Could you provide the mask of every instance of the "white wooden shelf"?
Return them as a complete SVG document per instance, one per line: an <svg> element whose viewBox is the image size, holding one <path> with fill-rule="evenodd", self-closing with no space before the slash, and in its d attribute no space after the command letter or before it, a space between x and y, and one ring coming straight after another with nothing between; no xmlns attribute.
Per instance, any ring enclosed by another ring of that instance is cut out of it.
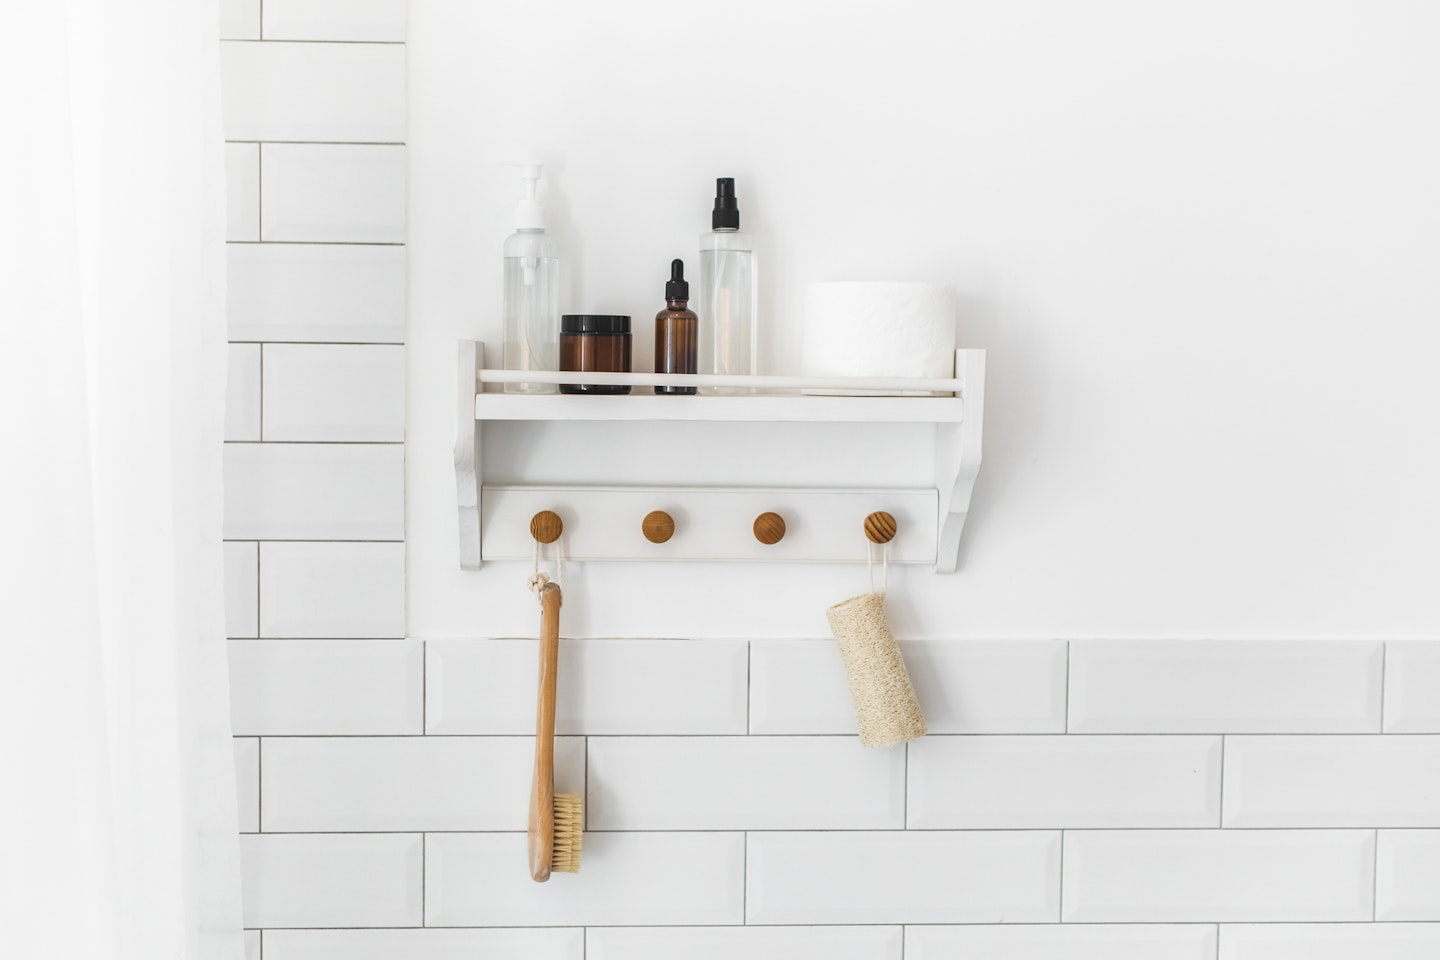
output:
<svg viewBox="0 0 1440 960"><path fill-rule="evenodd" d="M716 377L651 374L542 374L486 369L483 343L459 342L458 395L455 454L462 569L478 569L483 559L529 557L528 522L535 509L554 509L566 518L567 557L580 560L648 560L829 561L864 560L863 549L848 549L866 511L886 509L904 521L892 552L892 562L933 563L938 573L956 570L959 543L981 459L985 366L984 350L957 350L954 379L754 377ZM775 423L918 423L935 425L934 485L922 488L836 490L821 488L595 487L577 475L575 487L506 485L485 490L481 460L483 423L490 421L730 422ZM625 384L633 387L630 395L520 394L500 392L502 382L529 381ZM687 518L687 529L664 545L651 544L640 537L635 513L645 503ZM786 538L771 547L735 533L744 515L771 509L779 503L788 514ZM731 396L657 396L649 389L656 384L742 386L757 392ZM799 390L901 390L921 396L806 395Z"/></svg>
<svg viewBox="0 0 1440 960"><path fill-rule="evenodd" d="M965 401L957 397L870 397L782 395L736 396L578 395L525 395L483 392L475 397L476 420L675 421L796 422L933 422L958 423L964 421Z"/></svg>

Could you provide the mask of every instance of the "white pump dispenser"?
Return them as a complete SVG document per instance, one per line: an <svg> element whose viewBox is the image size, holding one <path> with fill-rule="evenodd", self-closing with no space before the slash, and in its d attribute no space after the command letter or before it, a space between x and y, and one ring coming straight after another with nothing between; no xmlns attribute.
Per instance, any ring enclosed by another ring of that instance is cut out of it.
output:
<svg viewBox="0 0 1440 960"><path fill-rule="evenodd" d="M516 207L516 232L505 240L502 300L504 367L511 370L556 371L558 367L559 309L558 304L559 259L555 244L545 233L545 211L538 191L544 165L537 163L514 163L522 182L522 195ZM505 385L505 392L534 394L557 392L554 384L517 383Z"/></svg>

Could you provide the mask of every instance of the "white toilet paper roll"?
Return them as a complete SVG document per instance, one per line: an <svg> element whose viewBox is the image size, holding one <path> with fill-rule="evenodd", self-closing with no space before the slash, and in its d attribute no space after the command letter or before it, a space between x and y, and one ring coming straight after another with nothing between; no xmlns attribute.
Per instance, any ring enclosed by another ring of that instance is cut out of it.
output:
<svg viewBox="0 0 1440 960"><path fill-rule="evenodd" d="M949 377L954 375L955 335L954 299L951 288L945 284L913 282L822 282L806 284L803 305L803 372L806 376ZM810 394L842 394L936 395L926 391L851 391L805 390Z"/></svg>

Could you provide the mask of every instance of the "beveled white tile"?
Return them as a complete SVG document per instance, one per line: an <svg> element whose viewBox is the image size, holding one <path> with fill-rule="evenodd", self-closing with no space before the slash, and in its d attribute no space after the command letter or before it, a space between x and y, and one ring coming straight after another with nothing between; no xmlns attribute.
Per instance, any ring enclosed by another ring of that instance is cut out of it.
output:
<svg viewBox="0 0 1440 960"><path fill-rule="evenodd" d="M226 444L225 449L225 513L224 536L229 539L288 540L401 540L404 536L404 448L395 444Z"/></svg>
<svg viewBox="0 0 1440 960"><path fill-rule="evenodd" d="M440 830L525 830L534 754L534 737L414 737L270 738L265 741L263 773L264 829L286 832ZM555 745L556 792L582 794L585 781L585 741L581 738L557 738Z"/></svg>
<svg viewBox="0 0 1440 960"><path fill-rule="evenodd" d="M264 348L264 439L271 441L361 441L392 442L404 440L405 414L405 350L399 345L267 344Z"/></svg>
<svg viewBox="0 0 1440 960"><path fill-rule="evenodd" d="M1440 925L1416 923L1339 923L1305 924L1262 923L1227 925L1221 927L1219 960L1431 960L1440 955Z"/></svg>
<svg viewBox="0 0 1440 960"><path fill-rule="evenodd" d="M1375 736L1271 736L1227 738L1225 755L1224 820L1226 827L1440 827L1440 736Z"/></svg>
<svg viewBox="0 0 1440 960"><path fill-rule="evenodd" d="M244 951L246 960L261 960L262 956L261 938L263 933L258 930L243 930Z"/></svg>
<svg viewBox="0 0 1440 960"><path fill-rule="evenodd" d="M259 145L254 143L226 143L225 150L227 212L226 241L256 241L260 239L260 162Z"/></svg>
<svg viewBox="0 0 1440 960"><path fill-rule="evenodd" d="M1366 641L1242 641L1074 641L1070 651L1070 733L1328 733L1379 732L1382 644Z"/></svg>
<svg viewBox="0 0 1440 960"><path fill-rule="evenodd" d="M232 726L237 733L268 736L306 735L420 734L423 703L423 654L421 641L398 639L286 640L237 640L230 644Z"/></svg>
<svg viewBox="0 0 1440 960"><path fill-rule="evenodd" d="M562 640L557 695L556 732L563 734L743 734L745 730L747 653L745 641L711 640L591 640ZM428 732L446 734L532 734L538 648L535 640L441 640L428 643Z"/></svg>
<svg viewBox="0 0 1440 960"><path fill-rule="evenodd" d="M1440 830L1382 830L1378 832L1376 896L1376 921L1440 921Z"/></svg>
<svg viewBox="0 0 1440 960"><path fill-rule="evenodd" d="M233 343L228 346L226 409L224 439L228 441L257 441L261 439L260 348L258 344Z"/></svg>
<svg viewBox="0 0 1440 960"><path fill-rule="evenodd" d="M265 0L265 38L272 40L308 40L405 42L407 32L406 0Z"/></svg>
<svg viewBox="0 0 1440 960"><path fill-rule="evenodd" d="M1059 733L1064 731L1066 644L1062 641L935 641L902 641L901 648L931 733ZM856 734L854 712L838 650L832 640L761 640L752 643L751 692L751 732L770 734Z"/></svg>
<svg viewBox="0 0 1440 960"><path fill-rule="evenodd" d="M587 935L587 960L730 960L741 957L747 960L901 960L903 932L899 926L848 926L838 927L617 927L591 929Z"/></svg>
<svg viewBox="0 0 1440 960"><path fill-rule="evenodd" d="M256 40L260 39L261 0L219 0L220 38L228 40Z"/></svg>
<svg viewBox="0 0 1440 960"><path fill-rule="evenodd" d="M233 742L240 833L259 832L260 771L259 766L260 746L258 738L248 737L234 737Z"/></svg>
<svg viewBox="0 0 1440 960"><path fill-rule="evenodd" d="M1221 738L1202 736L1031 736L929 736L909 744L908 825L913 828L1219 827Z"/></svg>
<svg viewBox="0 0 1440 960"><path fill-rule="evenodd" d="M405 635L404 576L404 543L263 543L260 552L260 632L263 637L309 638L391 638Z"/></svg>
<svg viewBox="0 0 1440 960"><path fill-rule="evenodd" d="M423 840L420 834L251 834L241 836L244 927L256 928L321 927L400 927L421 925Z"/></svg>
<svg viewBox="0 0 1440 960"><path fill-rule="evenodd" d="M1440 641L1390 641L1386 646L1385 692L1384 697L1385 731L1395 733L1440 733Z"/></svg>
<svg viewBox="0 0 1440 960"><path fill-rule="evenodd" d="M589 739L587 825L594 830L740 829L881 829L904 827L905 750L866 750L847 737L651 737Z"/></svg>
<svg viewBox="0 0 1440 960"><path fill-rule="evenodd" d="M220 50L225 138L246 141L399 142L405 140L406 118L405 46L392 44L221 41Z"/></svg>
<svg viewBox="0 0 1440 960"><path fill-rule="evenodd" d="M569 928L531 929L416 929L335 930L267 930L265 940L266 960L583 960L585 937L584 930Z"/></svg>
<svg viewBox="0 0 1440 960"><path fill-rule="evenodd" d="M747 874L747 924L834 924L1055 922L1059 915L1060 833L1055 831L947 832L763 832L748 834Z"/></svg>
<svg viewBox="0 0 1440 960"><path fill-rule="evenodd" d="M1374 834L1368 830L1286 830L1139 830L1066 832L1064 843L1064 921L1086 923L1165 922L1340 921L1370 919L1372 909Z"/></svg>
<svg viewBox="0 0 1440 960"><path fill-rule="evenodd" d="M258 609L259 597L258 574L258 543L235 541L223 543L225 587L225 602L226 632L228 637L254 637L258 635Z"/></svg>
<svg viewBox="0 0 1440 960"><path fill-rule="evenodd" d="M554 875L546 884L531 883L526 876L527 840L524 833L432 833L426 837L426 926L714 925L742 923L744 834L719 832L673 833L585 833L579 873Z"/></svg>
<svg viewBox="0 0 1440 960"><path fill-rule="evenodd" d="M303 144L265 144L261 157L263 227L260 238L269 241L404 243L406 236L406 149L400 145Z"/></svg>
<svg viewBox="0 0 1440 960"><path fill-rule="evenodd" d="M1214 960L1216 948L1216 928L1211 925L1144 924L1140 925L1094 924L915 926L906 929L905 960L1055 960Z"/></svg>
<svg viewBox="0 0 1440 960"><path fill-rule="evenodd" d="M400 343L404 341L407 293L405 248L397 246L266 243L227 245L228 277L227 312L229 335L231 340Z"/></svg>

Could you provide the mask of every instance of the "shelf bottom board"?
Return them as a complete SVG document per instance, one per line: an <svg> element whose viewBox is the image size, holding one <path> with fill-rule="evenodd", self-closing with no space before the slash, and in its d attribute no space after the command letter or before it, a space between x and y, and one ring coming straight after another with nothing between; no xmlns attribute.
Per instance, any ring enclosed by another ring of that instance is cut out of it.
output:
<svg viewBox="0 0 1440 960"><path fill-rule="evenodd" d="M863 533L863 519L873 511L887 511L895 517L898 532L890 544L890 563L935 563L938 531L938 496L935 489L838 490L834 489L597 488L486 486L481 494L482 560L533 559L535 543L528 530L531 517L542 509L557 512L564 523L563 545L566 559L618 561L865 562L869 545ZM657 545L645 539L641 527L644 516L658 509L671 514L676 529L669 541ZM767 511L779 514L786 524L784 537L772 546L758 542L753 533L754 518Z"/></svg>

